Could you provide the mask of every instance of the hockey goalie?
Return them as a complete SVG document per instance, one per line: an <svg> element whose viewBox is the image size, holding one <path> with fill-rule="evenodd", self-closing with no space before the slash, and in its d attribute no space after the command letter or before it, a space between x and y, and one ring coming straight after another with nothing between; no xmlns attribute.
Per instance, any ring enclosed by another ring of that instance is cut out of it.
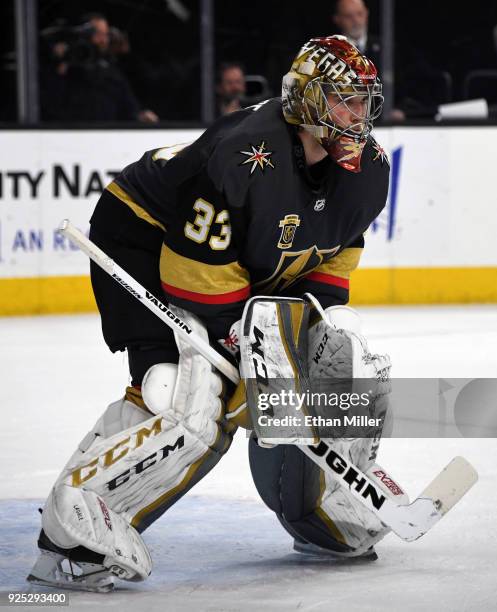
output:
<svg viewBox="0 0 497 612"><path fill-rule="evenodd" d="M387 155L371 135L372 123L382 110L382 88L374 65L342 36L312 39L303 46L283 80L282 96L221 118L193 143L183 148L157 148L129 166L105 189L91 218L90 239L153 294L161 296L198 336L216 347L240 367L244 379L235 390L192 346L148 312L130 292L92 263L92 285L101 317L104 338L111 351L127 351L131 382L122 398L108 406L91 431L81 441L55 483L43 509L38 558L27 579L38 584L99 591L110 591L115 577L132 582L147 579L153 563L141 534L211 469L228 450L237 426L253 430L249 443L250 467L258 492L302 553L375 559L374 546L389 530L382 522L296 447L317 435L313 429L283 437L267 435L257 426L255 404L263 390L247 351L254 325L264 336L264 350L274 356L269 378L287 380L296 392L312 379L349 380L368 378L377 381L371 405L382 418L387 414L389 359L370 353L355 312L347 307L350 273L357 267L364 245L364 233L386 204L389 170ZM333 436L330 442L371 478L381 469L374 463L382 427L367 437ZM389 486L384 494L402 497L402 490Z"/></svg>

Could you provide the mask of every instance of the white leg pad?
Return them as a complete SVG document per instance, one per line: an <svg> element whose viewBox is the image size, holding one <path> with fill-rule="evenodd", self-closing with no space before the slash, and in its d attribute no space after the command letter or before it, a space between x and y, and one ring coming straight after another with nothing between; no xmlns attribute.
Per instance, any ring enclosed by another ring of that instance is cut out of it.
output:
<svg viewBox="0 0 497 612"><path fill-rule="evenodd" d="M80 545L105 557L103 567L124 580L143 580L151 571L150 556L139 534L214 466L230 445L233 428L224 427L223 383L209 362L189 346L179 343L179 365L155 364L144 378L145 397L150 401L152 411L144 410L124 399L110 405L91 431L85 436L61 473L48 499L42 515L43 528L48 538L61 549L70 549ZM207 331L191 316L191 327L207 341ZM189 314L184 313L189 325Z"/></svg>
<svg viewBox="0 0 497 612"><path fill-rule="evenodd" d="M343 542L354 549L354 554L359 554L365 551L382 539L390 532L390 528L384 525L375 514L364 506L350 493L342 487L331 477L325 474L326 487L321 500L320 508L331 520L341 535ZM365 473L391 498L398 504L402 505L410 503L408 496L394 480L379 464L373 463Z"/></svg>
<svg viewBox="0 0 497 612"><path fill-rule="evenodd" d="M42 514L42 524L45 531L56 545L67 548L80 545L105 556L103 565L121 579L135 581L144 580L151 573L152 561L146 546L138 532L122 517L109 508L99 495L91 491L60 484L53 489Z"/></svg>

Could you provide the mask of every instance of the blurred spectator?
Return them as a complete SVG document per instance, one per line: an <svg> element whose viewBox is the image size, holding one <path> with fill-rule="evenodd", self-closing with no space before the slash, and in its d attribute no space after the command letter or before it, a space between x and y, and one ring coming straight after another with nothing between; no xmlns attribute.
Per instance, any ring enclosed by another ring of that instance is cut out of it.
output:
<svg viewBox="0 0 497 612"><path fill-rule="evenodd" d="M243 66L237 62L224 62L218 67L216 92L217 94L217 112L218 116L229 114L242 108L242 100L246 94L246 89L245 74Z"/></svg>
<svg viewBox="0 0 497 612"><path fill-rule="evenodd" d="M368 31L369 11L363 0L337 0L332 17L334 23L347 38L364 54L373 61L376 66L379 66L381 46L380 38Z"/></svg>
<svg viewBox="0 0 497 612"><path fill-rule="evenodd" d="M85 21L92 29L90 36L90 41L100 52L103 57L109 49L110 37L110 29L106 18L100 14L88 15Z"/></svg>
<svg viewBox="0 0 497 612"><path fill-rule="evenodd" d="M130 45L128 36L126 32L122 31L115 27L111 27L109 30L109 45L108 50L111 56L118 59L129 56L130 51Z"/></svg>
<svg viewBox="0 0 497 612"><path fill-rule="evenodd" d="M340 32L348 38L359 50L372 60L379 72L380 80L381 78L381 41L379 37L369 31L369 10L363 0L336 0L332 15L332 19L335 25L339 28ZM405 112L399 108L393 108L388 119L392 121L403 121L407 118Z"/></svg>
<svg viewBox="0 0 497 612"><path fill-rule="evenodd" d="M443 63L445 59L442 53L430 58L417 41L409 41L403 32L403 44L395 49L395 91L394 108L386 119L393 121L402 121L408 118L432 118L437 114L438 105L452 101L452 80ZM336 0L332 15L333 23L368 57L374 62L382 77L381 52L381 39L369 31L369 11L364 0Z"/></svg>
<svg viewBox="0 0 497 612"><path fill-rule="evenodd" d="M93 12L85 17L82 24L73 28L61 27L50 28L42 33L49 48L49 63L44 68L42 75L41 97L42 101L42 116L44 120L107 121L134 121L155 122L159 119L153 111L141 108L126 78L116 65L115 58L111 51L123 53L126 48L121 34L121 40L117 39L114 31L113 47L111 47L111 30L105 16Z"/></svg>

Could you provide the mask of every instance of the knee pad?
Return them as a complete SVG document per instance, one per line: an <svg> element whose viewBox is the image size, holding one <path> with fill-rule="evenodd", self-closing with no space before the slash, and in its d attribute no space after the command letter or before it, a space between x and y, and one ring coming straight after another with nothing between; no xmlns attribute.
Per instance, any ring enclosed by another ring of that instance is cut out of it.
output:
<svg viewBox="0 0 497 612"><path fill-rule="evenodd" d="M384 537L389 531L372 512L363 506L345 489L319 469L312 461L291 445L279 445L271 449L261 448L252 436L249 443L249 456L252 475L257 489L263 501L278 517L281 524L292 537L306 541L321 547L340 552L364 552ZM396 483L378 464L374 463L367 471L368 476L376 482L388 496L395 499L397 504L407 504L410 500Z"/></svg>

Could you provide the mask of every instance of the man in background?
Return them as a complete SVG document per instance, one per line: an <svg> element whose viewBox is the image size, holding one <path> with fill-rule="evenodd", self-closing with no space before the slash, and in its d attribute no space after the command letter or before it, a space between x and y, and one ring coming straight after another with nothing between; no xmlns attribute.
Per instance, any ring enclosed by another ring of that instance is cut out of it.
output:
<svg viewBox="0 0 497 612"><path fill-rule="evenodd" d="M217 113L219 117L242 109L242 100L246 94L246 86L244 68L239 62L225 62L219 65L216 91L217 95Z"/></svg>
<svg viewBox="0 0 497 612"><path fill-rule="evenodd" d="M369 10L363 0L336 0L332 14L332 21L338 28L343 35L359 49L359 51L371 59L376 66L379 66L381 72L381 41L378 35L369 33ZM403 121L407 118L405 112L399 108L393 108L386 119L393 121Z"/></svg>
<svg viewBox="0 0 497 612"><path fill-rule="evenodd" d="M118 68L111 53L111 31L107 20L103 14L93 13L83 17L81 24L73 28L61 29L49 43L51 47L51 66L44 71L42 82L42 114L44 119L68 121L132 121L155 122L159 119L153 111L142 108L125 76Z"/></svg>
<svg viewBox="0 0 497 612"><path fill-rule="evenodd" d="M348 39L363 53L372 59L375 65L379 65L381 47L379 37L368 32L369 11L363 0L337 0L332 17L333 22Z"/></svg>

